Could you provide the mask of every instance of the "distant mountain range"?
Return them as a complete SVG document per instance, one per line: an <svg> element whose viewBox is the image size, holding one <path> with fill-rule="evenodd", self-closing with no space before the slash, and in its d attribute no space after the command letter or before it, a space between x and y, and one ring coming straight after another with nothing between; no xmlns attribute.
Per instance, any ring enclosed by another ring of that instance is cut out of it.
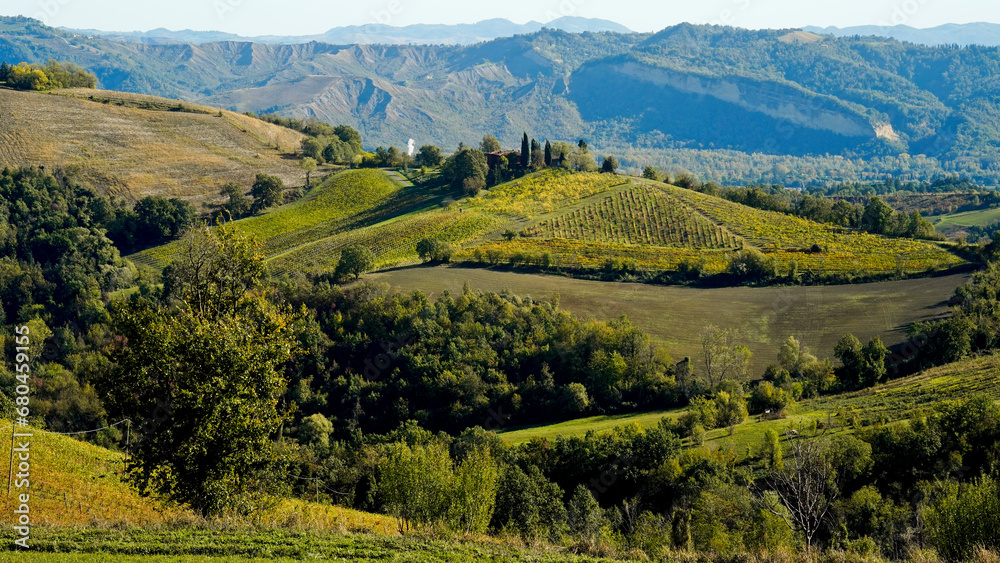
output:
<svg viewBox="0 0 1000 563"><path fill-rule="evenodd" d="M245 41L268 44L299 44L313 41L334 44L390 44L467 45L515 35L535 33L545 28L562 30L572 33L595 32L632 33L627 27L609 20L577 17L562 17L544 24L535 21L519 24L500 18L486 20L471 24L418 24L401 27L379 24L334 27L322 34L291 36L245 36L217 31L171 30L160 28L148 31L119 32L90 29L60 28L71 33L99 36L112 40L136 43L159 44L199 44L223 41ZM986 23L948 24L931 28L919 29L904 25L888 26L867 25L841 28L811 26L803 27L804 31L840 37L861 36L880 36L923 45L971 45L1000 46L1000 24Z"/></svg>
<svg viewBox="0 0 1000 563"><path fill-rule="evenodd" d="M574 17L562 17L544 24L534 21L523 24L517 24L505 19L491 19L472 24L442 25L418 24L401 27L379 24L335 27L322 34L295 36L269 36L247 37L216 31L170 30L161 28L143 32L114 32L89 29L83 30L62 28L71 33L101 36L109 39L129 42L159 44L199 44L222 41L247 41L270 44L299 44L313 41L334 44L420 44L467 45L504 37L537 32L544 28L557 29L573 33L592 32L604 32L631 33L627 27L608 20Z"/></svg>
<svg viewBox="0 0 1000 563"><path fill-rule="evenodd" d="M959 45L964 46L973 45L1000 46L1000 24L986 23L970 23L968 24L947 24L931 28L919 29L904 25L890 26L861 26L841 28L833 27L820 27L810 26L802 29L820 34L830 34L839 37L876 35L923 45Z"/></svg>
<svg viewBox="0 0 1000 563"><path fill-rule="evenodd" d="M760 30L682 24L654 33L572 33L552 28L468 45L273 44L243 41L156 44L131 42L65 32L28 18L0 18L0 60L42 62L51 59L76 63L96 73L101 87L192 101L243 112L266 112L351 125L362 133L366 147L406 145L408 138L453 150L460 142L477 144L484 134L494 135L508 147L519 147L522 131L539 140L585 140L600 154L615 154L628 169L637 170L648 164L691 172L718 182L775 181L790 184L866 179L926 179L943 174L963 175L994 186L1000 182L1000 48L929 46L882 38L833 37L796 29Z"/></svg>

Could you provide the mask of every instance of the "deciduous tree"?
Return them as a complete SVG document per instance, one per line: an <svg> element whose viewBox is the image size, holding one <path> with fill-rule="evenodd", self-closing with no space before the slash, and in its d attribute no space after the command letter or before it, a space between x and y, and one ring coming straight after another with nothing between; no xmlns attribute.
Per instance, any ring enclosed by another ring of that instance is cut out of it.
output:
<svg viewBox="0 0 1000 563"><path fill-rule="evenodd" d="M288 311L272 304L257 292L263 269L263 258L259 253L259 243L238 233L232 224L192 231L187 242L189 252L182 254L171 271L174 305L158 307L143 299L115 306L113 317L117 335L111 350L114 369L99 382L109 414L128 417L136 422L128 476L142 491L161 493L211 516L231 509L254 511L275 479L268 473L274 460L272 438L283 418L276 405L285 387L283 368L291 353L292 338Z"/></svg>

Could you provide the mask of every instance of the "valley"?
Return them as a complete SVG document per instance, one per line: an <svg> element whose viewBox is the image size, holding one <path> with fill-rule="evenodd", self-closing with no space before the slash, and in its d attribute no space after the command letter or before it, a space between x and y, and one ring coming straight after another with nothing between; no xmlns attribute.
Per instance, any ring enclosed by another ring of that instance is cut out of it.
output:
<svg viewBox="0 0 1000 563"><path fill-rule="evenodd" d="M274 561L487 562L912 563L995 562L1000 549L1000 146L997 47L932 43L954 28L920 30L926 45L824 28L756 29L682 23L647 32L570 15L541 24L492 19L469 25L343 26L301 38L208 31L110 32L50 27L33 18L0 14L0 453L10 459L9 495L0 498L0 561ZM995 26L969 23L968 32L987 36Z"/></svg>

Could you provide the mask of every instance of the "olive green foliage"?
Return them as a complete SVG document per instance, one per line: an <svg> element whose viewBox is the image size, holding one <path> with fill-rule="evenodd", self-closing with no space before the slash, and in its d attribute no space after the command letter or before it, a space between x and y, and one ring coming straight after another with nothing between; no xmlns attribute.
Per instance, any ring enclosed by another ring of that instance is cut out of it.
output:
<svg viewBox="0 0 1000 563"><path fill-rule="evenodd" d="M453 186L464 189L473 196L472 188L476 188L476 192L485 187L486 175L489 170L483 152L477 149L465 147L448 158L442 166L442 175L451 182Z"/></svg>
<svg viewBox="0 0 1000 563"><path fill-rule="evenodd" d="M752 414L761 414L767 412L776 413L780 413L793 404L795 400L792 391L782 387L777 387L770 381L763 381L754 387L750 394L748 402L748 411Z"/></svg>
<svg viewBox="0 0 1000 563"><path fill-rule="evenodd" d="M301 145L304 165L308 167L306 159L312 159L317 164L328 163L332 164L349 165L356 163L362 152L362 140L359 132L349 126L345 125L332 126L314 119L306 121L286 118L277 118L269 116L263 116L265 120L287 126L306 133L309 137L302 140Z"/></svg>
<svg viewBox="0 0 1000 563"><path fill-rule="evenodd" d="M911 340L920 344L917 353L910 357L905 369L914 370L956 361L971 354L993 350L1000 346L1000 273L1000 263L991 261L981 270L973 274L971 282L957 288L952 302L954 306L954 316L938 321L914 324L910 330Z"/></svg>
<svg viewBox="0 0 1000 563"><path fill-rule="evenodd" d="M742 280L751 281L766 281L777 276L773 261L755 248L746 248L734 256L730 261L727 267L727 273Z"/></svg>
<svg viewBox="0 0 1000 563"><path fill-rule="evenodd" d="M416 157L416 162L418 165L432 168L440 166L444 159L442 154L440 148L434 145L424 145L419 148Z"/></svg>
<svg viewBox="0 0 1000 563"><path fill-rule="evenodd" d="M515 464L504 464L500 475L496 499L496 505L491 524L492 529L499 532L513 532L525 538L557 539L566 524L566 510L562 500L563 492L560 487L546 478L536 465L529 465L527 472Z"/></svg>
<svg viewBox="0 0 1000 563"><path fill-rule="evenodd" d="M51 59L44 65L30 64L23 62L13 66L9 65L5 62L0 65L0 83L5 83L11 87L22 90L46 90L60 88L96 88L97 79L93 74L72 63L60 63Z"/></svg>
<svg viewBox="0 0 1000 563"><path fill-rule="evenodd" d="M250 193L254 200L252 207L252 211L260 211L282 203L282 198L285 187L283 182L280 178L262 173L257 175L251 189Z"/></svg>
<svg viewBox="0 0 1000 563"><path fill-rule="evenodd" d="M34 168L0 170L0 326L0 340L6 360L0 368L0 392L9 402L18 383L11 363L15 357L14 326L27 325L30 333L32 424L56 431L79 431L107 426L108 418L89 379L106 364L99 352L108 342L108 295L133 285L139 276L136 267L122 257L105 233L123 207L91 190L80 179L62 170L53 175ZM111 429L88 436L101 444L110 445L118 432Z"/></svg>
<svg viewBox="0 0 1000 563"><path fill-rule="evenodd" d="M931 542L943 556L952 561L969 561L977 548L1000 549L1000 481L990 477L984 477L974 482L965 484L950 482L943 485L938 498L932 502L923 515Z"/></svg>
<svg viewBox="0 0 1000 563"><path fill-rule="evenodd" d="M374 255L370 249L366 247L356 245L352 245L341 251L341 255L334 274L339 278L344 278L348 276L353 276L357 280L362 273L369 271L374 268Z"/></svg>
<svg viewBox="0 0 1000 563"><path fill-rule="evenodd" d="M194 221L197 213L192 203L176 198L168 198L153 195L141 198L131 209L123 208L113 209L108 212L107 235L122 252L131 252L175 238L184 233Z"/></svg>
<svg viewBox="0 0 1000 563"><path fill-rule="evenodd" d="M114 307L113 319L117 340L110 353L114 367L100 382L107 409L115 415L139 421L133 444L129 477L141 490L158 493L192 506L204 514L218 514L228 510L254 511L275 482L268 472L273 462L272 438L283 418L276 405L285 388L283 367L290 357L292 341L288 312L268 302L258 291L264 270L258 243L239 234L232 225L222 225L213 230L204 228L193 231L186 242L186 250L169 271L169 289L164 291L174 304L160 307L145 300L136 300Z"/></svg>
<svg viewBox="0 0 1000 563"><path fill-rule="evenodd" d="M402 442L387 444L383 449L378 464L378 491L388 511L397 518L401 532L416 526L439 523L467 533L482 533L486 531L494 512L499 478L497 465L488 449L478 449L470 452L458 464L454 463L445 444L435 441L428 444L408 445Z"/></svg>
<svg viewBox="0 0 1000 563"><path fill-rule="evenodd" d="M547 302L505 294L466 291L461 295L446 294L431 302L421 293L399 294L377 285L361 284L346 289L304 282L283 285L281 291L292 306L315 310L320 330L328 340L311 340L315 358L337 358L336 362L303 365L312 394L337 399L300 406L301 417L318 412L330 418L340 434L356 423L366 432L388 432L410 418L433 430L459 431L492 420L498 410L522 424L562 419L568 415L621 412L679 403L672 375L673 362L663 350L651 346L648 337L625 319L609 322L584 321ZM300 382L293 380L290 387L297 388ZM504 318L502 330L496 320Z"/></svg>
<svg viewBox="0 0 1000 563"><path fill-rule="evenodd" d="M426 238L417 243L416 250L421 259L431 262L441 263L450 261L454 250L450 243L436 238Z"/></svg>
<svg viewBox="0 0 1000 563"><path fill-rule="evenodd" d="M601 171L605 173L616 173L619 166L618 160L613 156L606 156L602 162Z"/></svg>
<svg viewBox="0 0 1000 563"><path fill-rule="evenodd" d="M244 193L244 189L238 184L230 182L224 185L219 194L228 198L228 202L222 205L222 209L225 213L227 219L238 219L247 215L251 210L252 204L252 200Z"/></svg>
<svg viewBox="0 0 1000 563"><path fill-rule="evenodd" d="M841 386L848 389L860 387L869 387L884 381L887 374L886 358L889 352L878 336L864 346L852 334L846 334L834 349L835 356L841 361L842 365L837 371L838 380Z"/></svg>

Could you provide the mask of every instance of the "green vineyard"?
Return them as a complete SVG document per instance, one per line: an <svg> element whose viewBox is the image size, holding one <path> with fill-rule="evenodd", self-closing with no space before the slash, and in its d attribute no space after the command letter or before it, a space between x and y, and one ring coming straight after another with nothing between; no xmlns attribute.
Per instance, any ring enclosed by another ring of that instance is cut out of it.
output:
<svg viewBox="0 0 1000 563"><path fill-rule="evenodd" d="M545 220L524 230L528 235L547 239L556 238L571 239L592 242L610 242L622 244L713 249L735 248L739 246L738 238L726 229L712 222L663 191L647 185L640 185L613 192L604 198L560 216Z"/></svg>
<svg viewBox="0 0 1000 563"><path fill-rule="evenodd" d="M615 187L629 184L630 180L616 175L595 173L574 173L564 170L549 169L511 182L490 188L482 195L470 199L465 203L465 208L502 215L506 215L528 219L544 214L554 212L588 197L608 191Z"/></svg>
<svg viewBox="0 0 1000 563"><path fill-rule="evenodd" d="M456 245L456 259L490 263L533 264L584 270L605 268L614 263L652 272L673 271L684 265L709 274L723 272L741 249L752 246L764 252L780 275L792 272L847 275L909 273L949 269L963 261L936 243L878 236L813 222L784 214L758 210L705 194L660 183L608 174L545 170L493 188L444 208L447 194L412 186L403 188L381 170L351 170L328 178L305 198L272 211L238 221L240 228L261 238L270 267L277 274L327 271L335 267L342 248L358 244L373 250L378 268L417 261L416 244L424 238L438 238ZM159 269L168 264L181 245L177 241L130 256L133 261ZM500 240L500 232L521 232L511 240Z"/></svg>
<svg viewBox="0 0 1000 563"><path fill-rule="evenodd" d="M291 251L269 259L269 266L272 272L280 275L297 271L317 272L330 270L335 267L341 250L347 246L358 245L368 248L375 254L377 267L384 267L417 260L416 244L424 238L437 238L457 244L483 236L506 226L509 222L492 214L437 211L407 216L335 235L298 247Z"/></svg>

